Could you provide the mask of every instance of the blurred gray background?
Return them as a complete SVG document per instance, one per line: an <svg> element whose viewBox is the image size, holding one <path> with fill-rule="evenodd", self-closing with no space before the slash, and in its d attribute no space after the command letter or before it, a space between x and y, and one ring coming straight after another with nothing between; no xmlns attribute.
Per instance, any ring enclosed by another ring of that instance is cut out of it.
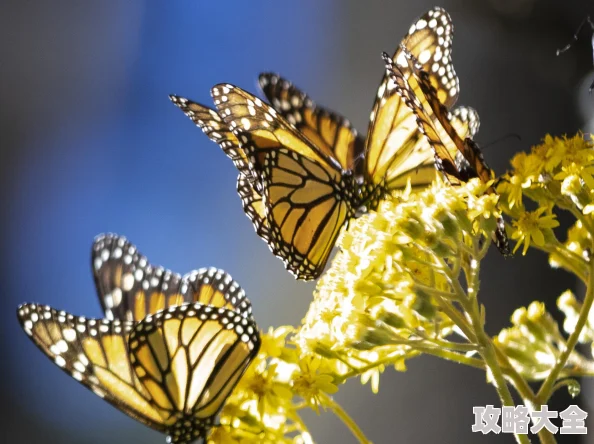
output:
<svg viewBox="0 0 594 444"><path fill-rule="evenodd" d="M235 194L235 172L231 163L166 97L173 92L210 104L209 87L224 80L254 91L259 71L278 71L309 93L318 102L346 114L363 133L383 67L379 54L393 51L414 19L435 2L330 0L323 2L206 1L146 2L137 0L89 2L4 0L0 5L0 189L2 205L0 345L2 360L0 387L3 443L163 443L164 437L129 419L72 380L42 355L20 330L15 315L16 304L27 301L47 304L79 315L100 316L89 266L89 248L96 233L111 231L127 235L151 261L183 273L191 269L211 265L227 269L242 285L252 300L260 326L298 324L308 307L314 286L294 281L254 232ZM502 174L514 152L528 149L548 133L559 135L594 128L594 97L586 93L593 74L590 36L586 32L572 50L558 58L554 50L568 42L585 14L594 14L592 0L445 0L440 4L451 13L456 29L453 58L461 83L460 103L476 107L482 119L478 142L486 144L513 132L522 135L522 142L510 139L488 147L484 155L495 170ZM373 441L417 443L512 442L512 437L471 434L472 406L499 403L493 388L485 384L484 373L427 357L410 361L407 373L384 372L378 396L355 380L342 387L337 398ZM505 260L492 250L483 269L481 297L487 307L488 330L494 334L507 324L513 309L539 298L553 307L557 295L576 284L564 271L550 271L545 256L531 251L528 256ZM306 415L314 438L319 443L355 442L347 430L331 413ZM577 402L584 409L594 413L593 390L586 390ZM558 393L553 407L562 410L573 401ZM588 442L588 437L562 436L560 442Z"/></svg>

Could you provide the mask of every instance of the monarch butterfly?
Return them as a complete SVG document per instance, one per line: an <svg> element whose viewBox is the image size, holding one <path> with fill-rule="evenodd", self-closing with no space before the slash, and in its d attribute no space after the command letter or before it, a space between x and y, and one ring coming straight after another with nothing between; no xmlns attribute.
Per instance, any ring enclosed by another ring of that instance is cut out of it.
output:
<svg viewBox="0 0 594 444"><path fill-rule="evenodd" d="M437 97L437 92L430 82L429 76L416 61L415 57L403 47L403 57L409 66L408 72L404 73L385 52L383 56L387 72L397 92L414 113L417 119L420 131L424 134L434 151L436 168L442 172L450 183L457 185L470 179L478 177L485 183L494 179L494 172L488 167L476 142L470 137L462 138L450 123L447 110ZM495 234L494 242L501 253L509 256L510 251L503 218L499 217ZM492 184L486 192L490 193L496 193Z"/></svg>
<svg viewBox="0 0 594 444"><path fill-rule="evenodd" d="M140 321L148 315L172 306L180 305L187 302L197 302L238 311L252 317L251 305L243 290L235 280L226 272L212 267L195 270L183 276L159 266L151 265L145 256L140 253L137 248L124 237L116 234L101 234L95 238L92 249L91 259L93 272L98 295L106 318L133 321Z"/></svg>
<svg viewBox="0 0 594 444"><path fill-rule="evenodd" d="M324 268L341 227L361 208L374 209L383 195L391 190L404 187L409 179L413 186L424 186L435 178L434 157L430 146L418 131L414 115L390 86L386 74L381 82L373 109L367 137L364 141L346 119L338 114L318 106L308 97L287 81L273 74L262 74L260 78L260 85L274 108L240 88L227 84L217 85L211 90L219 115L235 137L234 141L244 152L241 170L263 202L259 211L252 211L251 219L266 227L262 236L273 252L285 262L285 267L299 279L308 280L317 278ZM410 51L424 62L423 66L431 72L431 82L436 88L439 99L449 108L455 103L459 90L458 81L451 63L451 45L453 29L449 15L442 8L433 8L416 21L402 41ZM452 125L464 135L474 135L479 127L478 115L470 108L459 108L450 115ZM208 130L192 114L185 112L209 135ZM256 196L249 189L242 187L243 196Z"/></svg>
<svg viewBox="0 0 594 444"><path fill-rule="evenodd" d="M46 306L27 304L19 306L17 314L22 328L43 353L68 374L124 413L156 430L168 434L167 443L187 444L199 438L204 438L225 401L258 351L260 340L256 324L242 312L196 303L186 303L149 315L139 322L78 317Z"/></svg>

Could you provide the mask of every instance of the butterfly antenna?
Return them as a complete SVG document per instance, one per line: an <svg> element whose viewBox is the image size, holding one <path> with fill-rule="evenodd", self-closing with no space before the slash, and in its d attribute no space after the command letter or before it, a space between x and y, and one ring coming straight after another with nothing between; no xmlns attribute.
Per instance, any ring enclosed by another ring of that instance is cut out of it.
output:
<svg viewBox="0 0 594 444"><path fill-rule="evenodd" d="M488 147L494 145L503 141L510 138L514 138L518 140L519 141L523 140L522 139L520 135L516 133L511 133L503 136L497 139L481 146L483 150Z"/></svg>
<svg viewBox="0 0 594 444"><path fill-rule="evenodd" d="M591 41L593 60L594 65L594 23L588 14L582 21L576 31L571 41L567 45L560 49L556 50L556 55L558 56L563 53L570 49L573 44L579 39L579 34L584 26L587 24L589 25L592 32ZM591 94L594 89L594 79L589 87L589 93Z"/></svg>
<svg viewBox="0 0 594 444"><path fill-rule="evenodd" d="M579 34L584 26L587 24L589 25L593 33L594 33L594 23L591 19L589 15L583 19L572 38L570 42L561 49L557 49L556 54L558 56L563 53L570 49L573 44L579 40ZM593 60L594 58L594 35L593 36Z"/></svg>

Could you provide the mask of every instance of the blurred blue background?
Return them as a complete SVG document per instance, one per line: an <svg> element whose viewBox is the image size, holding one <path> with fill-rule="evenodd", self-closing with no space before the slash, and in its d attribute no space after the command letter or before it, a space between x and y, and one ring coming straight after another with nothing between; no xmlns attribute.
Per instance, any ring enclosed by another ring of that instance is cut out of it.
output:
<svg viewBox="0 0 594 444"><path fill-rule="evenodd" d="M415 17L434 5L432 1L361 2L354 0L284 2L126 1L79 2L56 0L52 2L6 1L0 5L0 178L3 209L0 288L1 403L4 443L163 443L165 438L130 419L72 380L41 354L20 330L14 313L18 303L41 302L82 316L100 316L90 269L90 248L94 235L108 231L124 234L153 262L182 273L204 266L224 267L247 290L260 326L298 324L311 301L313 285L294 281L254 232L235 192L236 172L231 162L166 97L172 92L209 104L211 85L226 81L255 92L258 72L278 71L309 93L315 100L347 115L363 133L377 85L383 72L380 51L393 51ZM448 0L441 3L452 15L456 29L454 59L462 90L460 102L478 108L482 124L478 139L486 143L511 132L522 134L523 142L505 141L489 148L484 155L499 174L504 171L512 154L538 142L545 133L573 133L593 119L594 98L585 93L593 72L588 35L563 57L555 58L555 49L567 42L586 13L593 13L591 2L540 0L491 1ZM511 437L471 435L472 405L498 404L494 390L484 383L484 373L425 357L410 362L408 373L385 372L379 396L354 381L342 388L338 398L374 442L448 442L511 442ZM489 331L494 333L507 324L513 309L536 298L552 303L561 291L575 283L561 271L547 271L545 256L535 254L507 261L492 252L483 276L483 297L488 308ZM321 443L353 442L347 430L329 413L306 416L315 440ZM586 396L578 403L587 410L594 411ZM559 396L560 409L570 402ZM561 442L577 442L574 436Z"/></svg>

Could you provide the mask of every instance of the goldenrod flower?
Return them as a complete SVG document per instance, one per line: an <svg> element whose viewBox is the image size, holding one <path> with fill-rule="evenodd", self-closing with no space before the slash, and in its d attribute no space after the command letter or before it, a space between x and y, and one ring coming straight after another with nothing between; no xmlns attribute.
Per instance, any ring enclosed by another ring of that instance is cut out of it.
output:
<svg viewBox="0 0 594 444"><path fill-rule="evenodd" d="M575 178L581 179L590 190L594 190L594 177L591 175L594 174L594 166L590 166L574 162L566 163L562 166L561 171L557 173L554 177L555 180L563 180L562 186L569 186L565 183Z"/></svg>
<svg viewBox="0 0 594 444"><path fill-rule="evenodd" d="M334 375L330 374L319 356L311 355L301 359L299 363L299 371L296 372L293 378L293 389L313 410L319 413L319 407L324 405L324 398L326 394L333 394L337 392L338 388L334 383Z"/></svg>
<svg viewBox="0 0 594 444"><path fill-rule="evenodd" d="M519 220L513 222L515 230L511 237L518 241L513 251L515 253L522 243L524 245L522 254L525 255L531 242L539 246L543 246L545 242L545 236L543 231L549 230L560 225L554 214L541 215L550 209L547 207L541 207L534 211L530 212L524 212Z"/></svg>
<svg viewBox="0 0 594 444"><path fill-rule="evenodd" d="M279 358L284 361L289 362L296 362L298 358L295 349L287 347L288 336L294 334L294 328L291 326L279 326L281 327L274 328L270 327L266 334L261 335L261 341L260 354L269 358Z"/></svg>
<svg viewBox="0 0 594 444"><path fill-rule="evenodd" d="M538 156L532 156L522 152L515 155L511 162L513 169L513 174L501 181L498 187L500 193L508 195L508 205L510 209L516 206L523 207L522 197L523 190L531 186L533 182L537 180L541 170L544 166Z"/></svg>
<svg viewBox="0 0 594 444"><path fill-rule="evenodd" d="M547 171L551 172L559 165L565 166L573 163L584 166L591 164L594 160L594 155L592 142L585 139L582 133L578 133L573 138L562 137L564 138L553 137L549 135L546 136L543 144L548 148L547 154L548 158L547 165Z"/></svg>

